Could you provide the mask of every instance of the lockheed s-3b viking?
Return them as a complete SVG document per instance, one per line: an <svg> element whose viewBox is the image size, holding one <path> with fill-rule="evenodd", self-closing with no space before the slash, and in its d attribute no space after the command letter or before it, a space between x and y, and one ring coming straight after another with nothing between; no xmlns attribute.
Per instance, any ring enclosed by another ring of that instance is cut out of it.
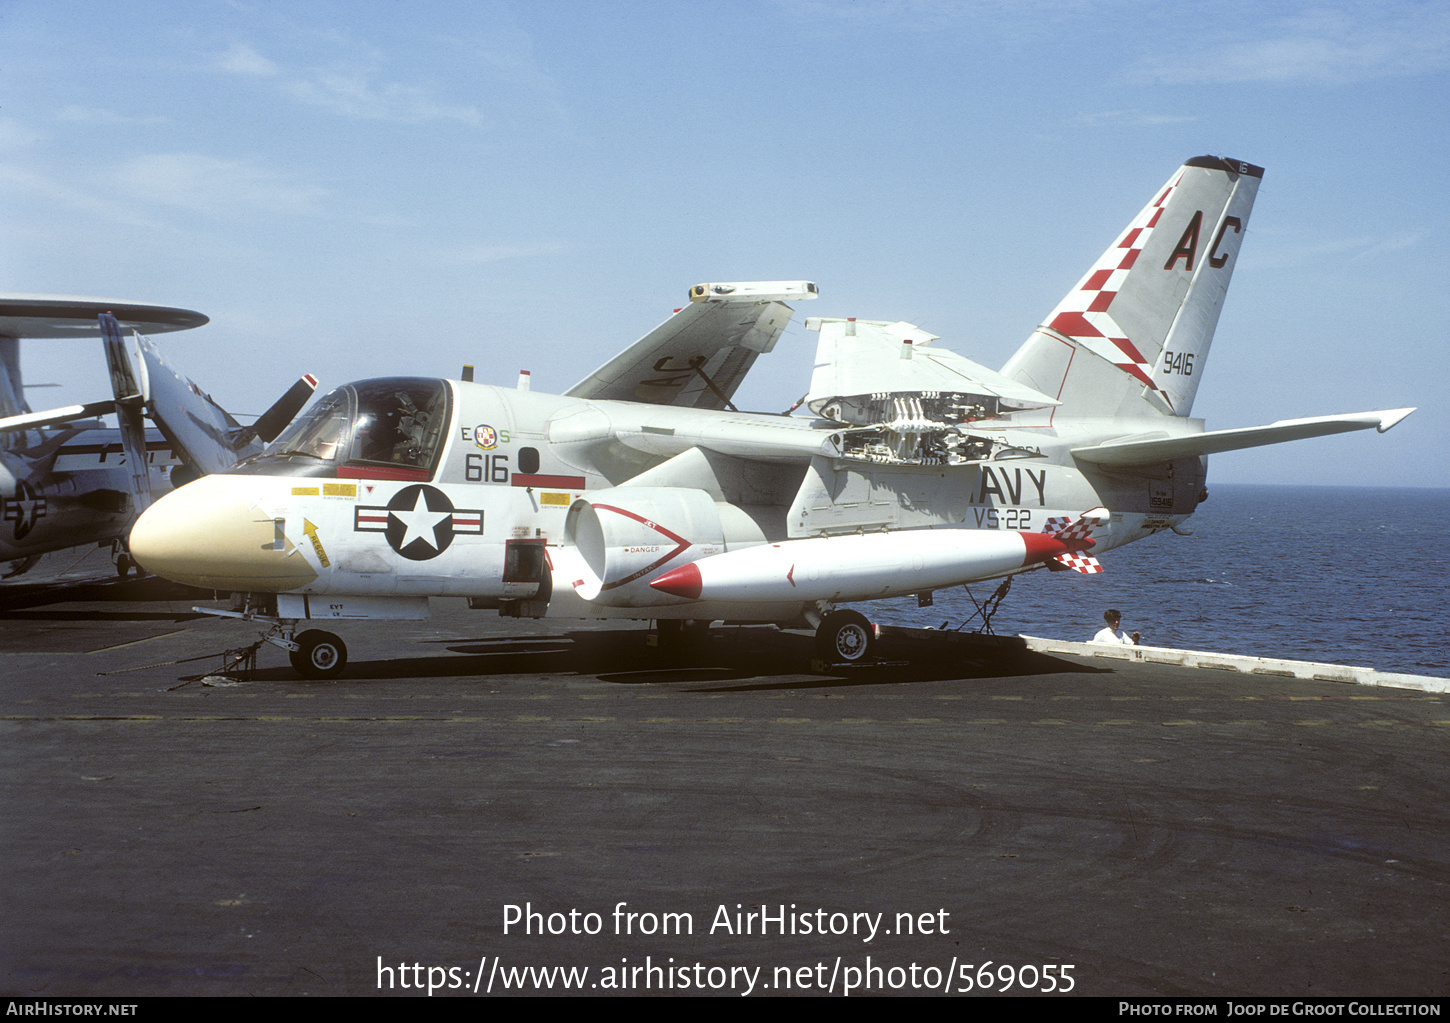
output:
<svg viewBox="0 0 1450 1023"><path fill-rule="evenodd" d="M815 627L823 658L844 662L869 656L874 632L864 615L839 605L943 588L1043 568L1098 572L1101 552L1181 524L1204 498L1207 454L1371 427L1386 431L1411 409L1292 420L1256 428L1210 431L1189 414L1263 170L1236 160L1202 156L1184 163L998 373L935 345L936 337L906 322L809 318L820 344L803 416L736 411L731 398L758 356L770 351L792 314L785 302L816 297L810 282L697 285L684 309L561 396L450 379L370 379L332 390L261 455L158 500L131 532L131 552L146 568L171 579L243 595L231 615L266 622L299 671L314 678L339 674L347 656L341 638L306 621L424 617L429 597L456 596L508 616L780 623Z"/></svg>

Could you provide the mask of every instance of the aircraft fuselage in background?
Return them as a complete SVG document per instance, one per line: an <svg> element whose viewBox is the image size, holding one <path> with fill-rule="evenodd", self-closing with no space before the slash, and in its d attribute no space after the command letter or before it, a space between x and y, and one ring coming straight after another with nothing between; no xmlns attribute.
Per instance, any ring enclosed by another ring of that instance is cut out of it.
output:
<svg viewBox="0 0 1450 1023"><path fill-rule="evenodd" d="M11 576L28 570L44 553L87 544L110 544L117 570L126 575L134 564L125 547L131 524L154 498L195 477L230 467L240 458L259 453L305 403L317 382L306 376L252 426L243 427L189 379L177 371L142 331L161 332L192 329L209 322L204 315L187 309L77 296L5 294L0 295L0 561L11 561ZM112 381L109 399L35 412L27 402L20 364L20 343L64 342L98 336ZM107 428L95 416L115 414L119 426ZM157 428L147 429L148 416Z"/></svg>
<svg viewBox="0 0 1450 1023"><path fill-rule="evenodd" d="M9 438L0 460L0 561L27 559L39 553L88 544L106 544L125 537L138 512L130 493L132 480L119 430L93 422L68 424L64 429L30 431ZM159 431L146 431L146 453L151 491L157 495L170 491L169 471L180 463Z"/></svg>

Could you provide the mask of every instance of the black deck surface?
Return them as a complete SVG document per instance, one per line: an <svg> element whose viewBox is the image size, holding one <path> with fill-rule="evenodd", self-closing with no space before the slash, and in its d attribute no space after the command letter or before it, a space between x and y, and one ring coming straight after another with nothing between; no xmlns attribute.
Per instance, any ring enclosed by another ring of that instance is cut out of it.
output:
<svg viewBox="0 0 1450 1023"><path fill-rule="evenodd" d="M643 630L600 623L512 622L446 600L428 622L345 624L351 664L337 682L301 682L271 646L252 680L223 686L181 680L218 666L219 658L168 664L246 644L256 628L192 615L193 596L154 581L56 589L9 586L0 593L0 764L4 764L0 991L18 996L346 994L534 990L717 990L962 990L990 961L994 988L1060 986L1088 995L1444 995L1450 987L1450 698L1410 691L1029 654L1014 645L899 641L884 652L910 665L812 675L810 638L768 629L716 629L702 648L676 655L647 647ZM518 974L521 968L559 966L588 972Z"/></svg>

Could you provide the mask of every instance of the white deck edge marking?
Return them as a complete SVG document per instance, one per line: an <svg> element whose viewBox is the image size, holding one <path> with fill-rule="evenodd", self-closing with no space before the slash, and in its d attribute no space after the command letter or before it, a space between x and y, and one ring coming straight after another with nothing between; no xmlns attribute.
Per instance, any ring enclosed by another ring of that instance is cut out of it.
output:
<svg viewBox="0 0 1450 1023"><path fill-rule="evenodd" d="M1188 667L1233 670L1244 673L1285 676L1314 680L1398 688L1440 693L1450 692L1450 679L1437 677L1380 671L1367 667L1146 646L1125 646L1049 639L1024 635L1020 636L1032 651L1118 659Z"/></svg>

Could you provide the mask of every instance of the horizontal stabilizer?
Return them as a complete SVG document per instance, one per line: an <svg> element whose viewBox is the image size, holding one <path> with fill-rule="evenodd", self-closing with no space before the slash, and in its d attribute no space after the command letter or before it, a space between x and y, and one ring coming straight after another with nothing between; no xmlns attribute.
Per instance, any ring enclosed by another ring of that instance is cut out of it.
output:
<svg viewBox="0 0 1450 1023"><path fill-rule="evenodd" d="M566 392L569 397L618 400L707 409L733 408L731 399L758 356L771 350L793 314L781 300L815 299L817 287L811 282L762 282L698 285L691 289L689 303L658 327Z"/></svg>
<svg viewBox="0 0 1450 1023"><path fill-rule="evenodd" d="M78 420L89 419L108 414L114 411L115 403L109 400L81 405L76 405L8 417L0 420L0 432L7 432L30 429L72 422Z"/></svg>
<svg viewBox="0 0 1450 1023"><path fill-rule="evenodd" d="M1070 453L1077 459L1104 465L1134 465L1164 462L1183 457L1198 456L1372 428L1383 434L1416 409L1402 409L1280 421L1266 426L1205 432L1175 437L1128 437L1091 446L1073 448Z"/></svg>

